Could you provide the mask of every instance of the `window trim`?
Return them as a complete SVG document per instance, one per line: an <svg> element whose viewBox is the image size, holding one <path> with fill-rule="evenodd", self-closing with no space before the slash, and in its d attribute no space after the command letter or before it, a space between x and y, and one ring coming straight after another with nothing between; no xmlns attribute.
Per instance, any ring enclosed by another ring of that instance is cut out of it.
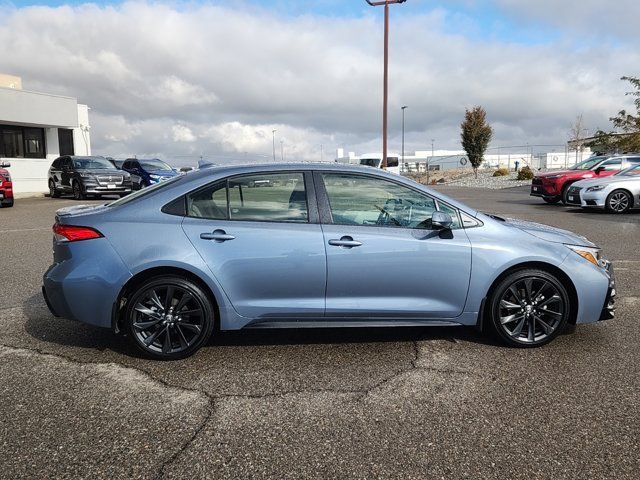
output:
<svg viewBox="0 0 640 480"><path fill-rule="evenodd" d="M331 210L328 194L324 183L323 174L334 174L358 177L366 177L388 182L409 189L416 193L427 197L433 200L437 211L441 211L440 207L440 203L445 205L456 211L459 227L453 230L465 230L460 213L462 210L444 201L439 198L410 185L407 185L394 179L384 178L377 175L366 172L349 172L334 170L314 170L314 181L320 186L317 191L318 201L321 223L326 225L378 228L389 228L409 230L417 230L413 228L398 226L364 225L345 225L334 222ZM475 218L467 212L463 212L472 217Z"/></svg>
<svg viewBox="0 0 640 480"><path fill-rule="evenodd" d="M235 174L215 180L182 195L184 199L185 205L186 218L210 221L240 222L249 223L272 223L292 225L320 224L317 203L315 186L311 171L301 170L269 170L267 171ZM238 178L262 175L281 175L284 174L298 174L302 175L305 189L307 209L307 222L293 221L267 220L260 220L232 219L230 213L230 198L229 181ZM188 215L188 204L187 196L194 194L211 187L224 181L226 190L227 202L227 211L225 219L215 219L204 217L196 217Z"/></svg>

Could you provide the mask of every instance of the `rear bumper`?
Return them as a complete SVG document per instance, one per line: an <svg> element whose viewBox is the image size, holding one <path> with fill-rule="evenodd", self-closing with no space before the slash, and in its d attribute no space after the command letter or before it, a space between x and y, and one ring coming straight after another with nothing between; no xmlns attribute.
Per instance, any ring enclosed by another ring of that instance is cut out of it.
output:
<svg viewBox="0 0 640 480"><path fill-rule="evenodd" d="M101 238L67 244L55 244L56 262L44 273L42 292L48 307L53 315L101 327L110 328L113 305L122 287L132 275L105 238Z"/></svg>

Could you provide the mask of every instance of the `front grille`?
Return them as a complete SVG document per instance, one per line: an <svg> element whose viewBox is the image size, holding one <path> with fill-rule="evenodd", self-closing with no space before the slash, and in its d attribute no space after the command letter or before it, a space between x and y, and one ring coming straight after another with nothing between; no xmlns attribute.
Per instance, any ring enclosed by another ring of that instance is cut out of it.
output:
<svg viewBox="0 0 640 480"><path fill-rule="evenodd" d="M582 189L581 187L570 187L569 192L569 194L578 195Z"/></svg>
<svg viewBox="0 0 640 480"><path fill-rule="evenodd" d="M532 181L532 184L535 185L542 185L542 179L538 177L534 177Z"/></svg>
<svg viewBox="0 0 640 480"><path fill-rule="evenodd" d="M123 182L123 176L121 175L99 175L98 177L97 175L97 180L100 185L105 186L110 184L121 185Z"/></svg>

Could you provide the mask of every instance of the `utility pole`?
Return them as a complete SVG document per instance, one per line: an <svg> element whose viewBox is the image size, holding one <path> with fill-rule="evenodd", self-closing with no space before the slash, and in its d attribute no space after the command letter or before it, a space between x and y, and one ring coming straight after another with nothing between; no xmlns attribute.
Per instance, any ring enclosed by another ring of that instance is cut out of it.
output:
<svg viewBox="0 0 640 480"><path fill-rule="evenodd" d="M383 149L382 168L387 169L387 135L388 89L388 50L389 28L389 5L403 3L407 0L386 0L378 1L364 0L371 6L384 6L384 46L383 77Z"/></svg>
<svg viewBox="0 0 640 480"><path fill-rule="evenodd" d="M276 157L275 142L275 134L277 130L275 128L273 131L272 129L272 133L273 151L273 158L274 162L276 161Z"/></svg>
<svg viewBox="0 0 640 480"><path fill-rule="evenodd" d="M323 144L321 144L320 147L320 152L321 162L323 162Z"/></svg>
<svg viewBox="0 0 640 480"><path fill-rule="evenodd" d="M282 139L280 140L281 148L281 161L284 162L284 146L283 148L284 140Z"/></svg>
<svg viewBox="0 0 640 480"><path fill-rule="evenodd" d="M405 106L401 106L402 114L402 164L400 169L401 173L404 167L405 163L405 110L409 107Z"/></svg>

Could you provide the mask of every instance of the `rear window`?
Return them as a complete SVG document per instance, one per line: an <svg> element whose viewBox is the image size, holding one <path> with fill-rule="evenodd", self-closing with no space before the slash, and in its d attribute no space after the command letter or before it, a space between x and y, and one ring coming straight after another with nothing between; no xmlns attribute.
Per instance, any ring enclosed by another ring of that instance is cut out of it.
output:
<svg viewBox="0 0 640 480"><path fill-rule="evenodd" d="M107 206L112 207L123 205L142 198L150 194L174 184L182 180L185 177L181 175L172 178L166 181L161 182L137 191L111 203Z"/></svg>

